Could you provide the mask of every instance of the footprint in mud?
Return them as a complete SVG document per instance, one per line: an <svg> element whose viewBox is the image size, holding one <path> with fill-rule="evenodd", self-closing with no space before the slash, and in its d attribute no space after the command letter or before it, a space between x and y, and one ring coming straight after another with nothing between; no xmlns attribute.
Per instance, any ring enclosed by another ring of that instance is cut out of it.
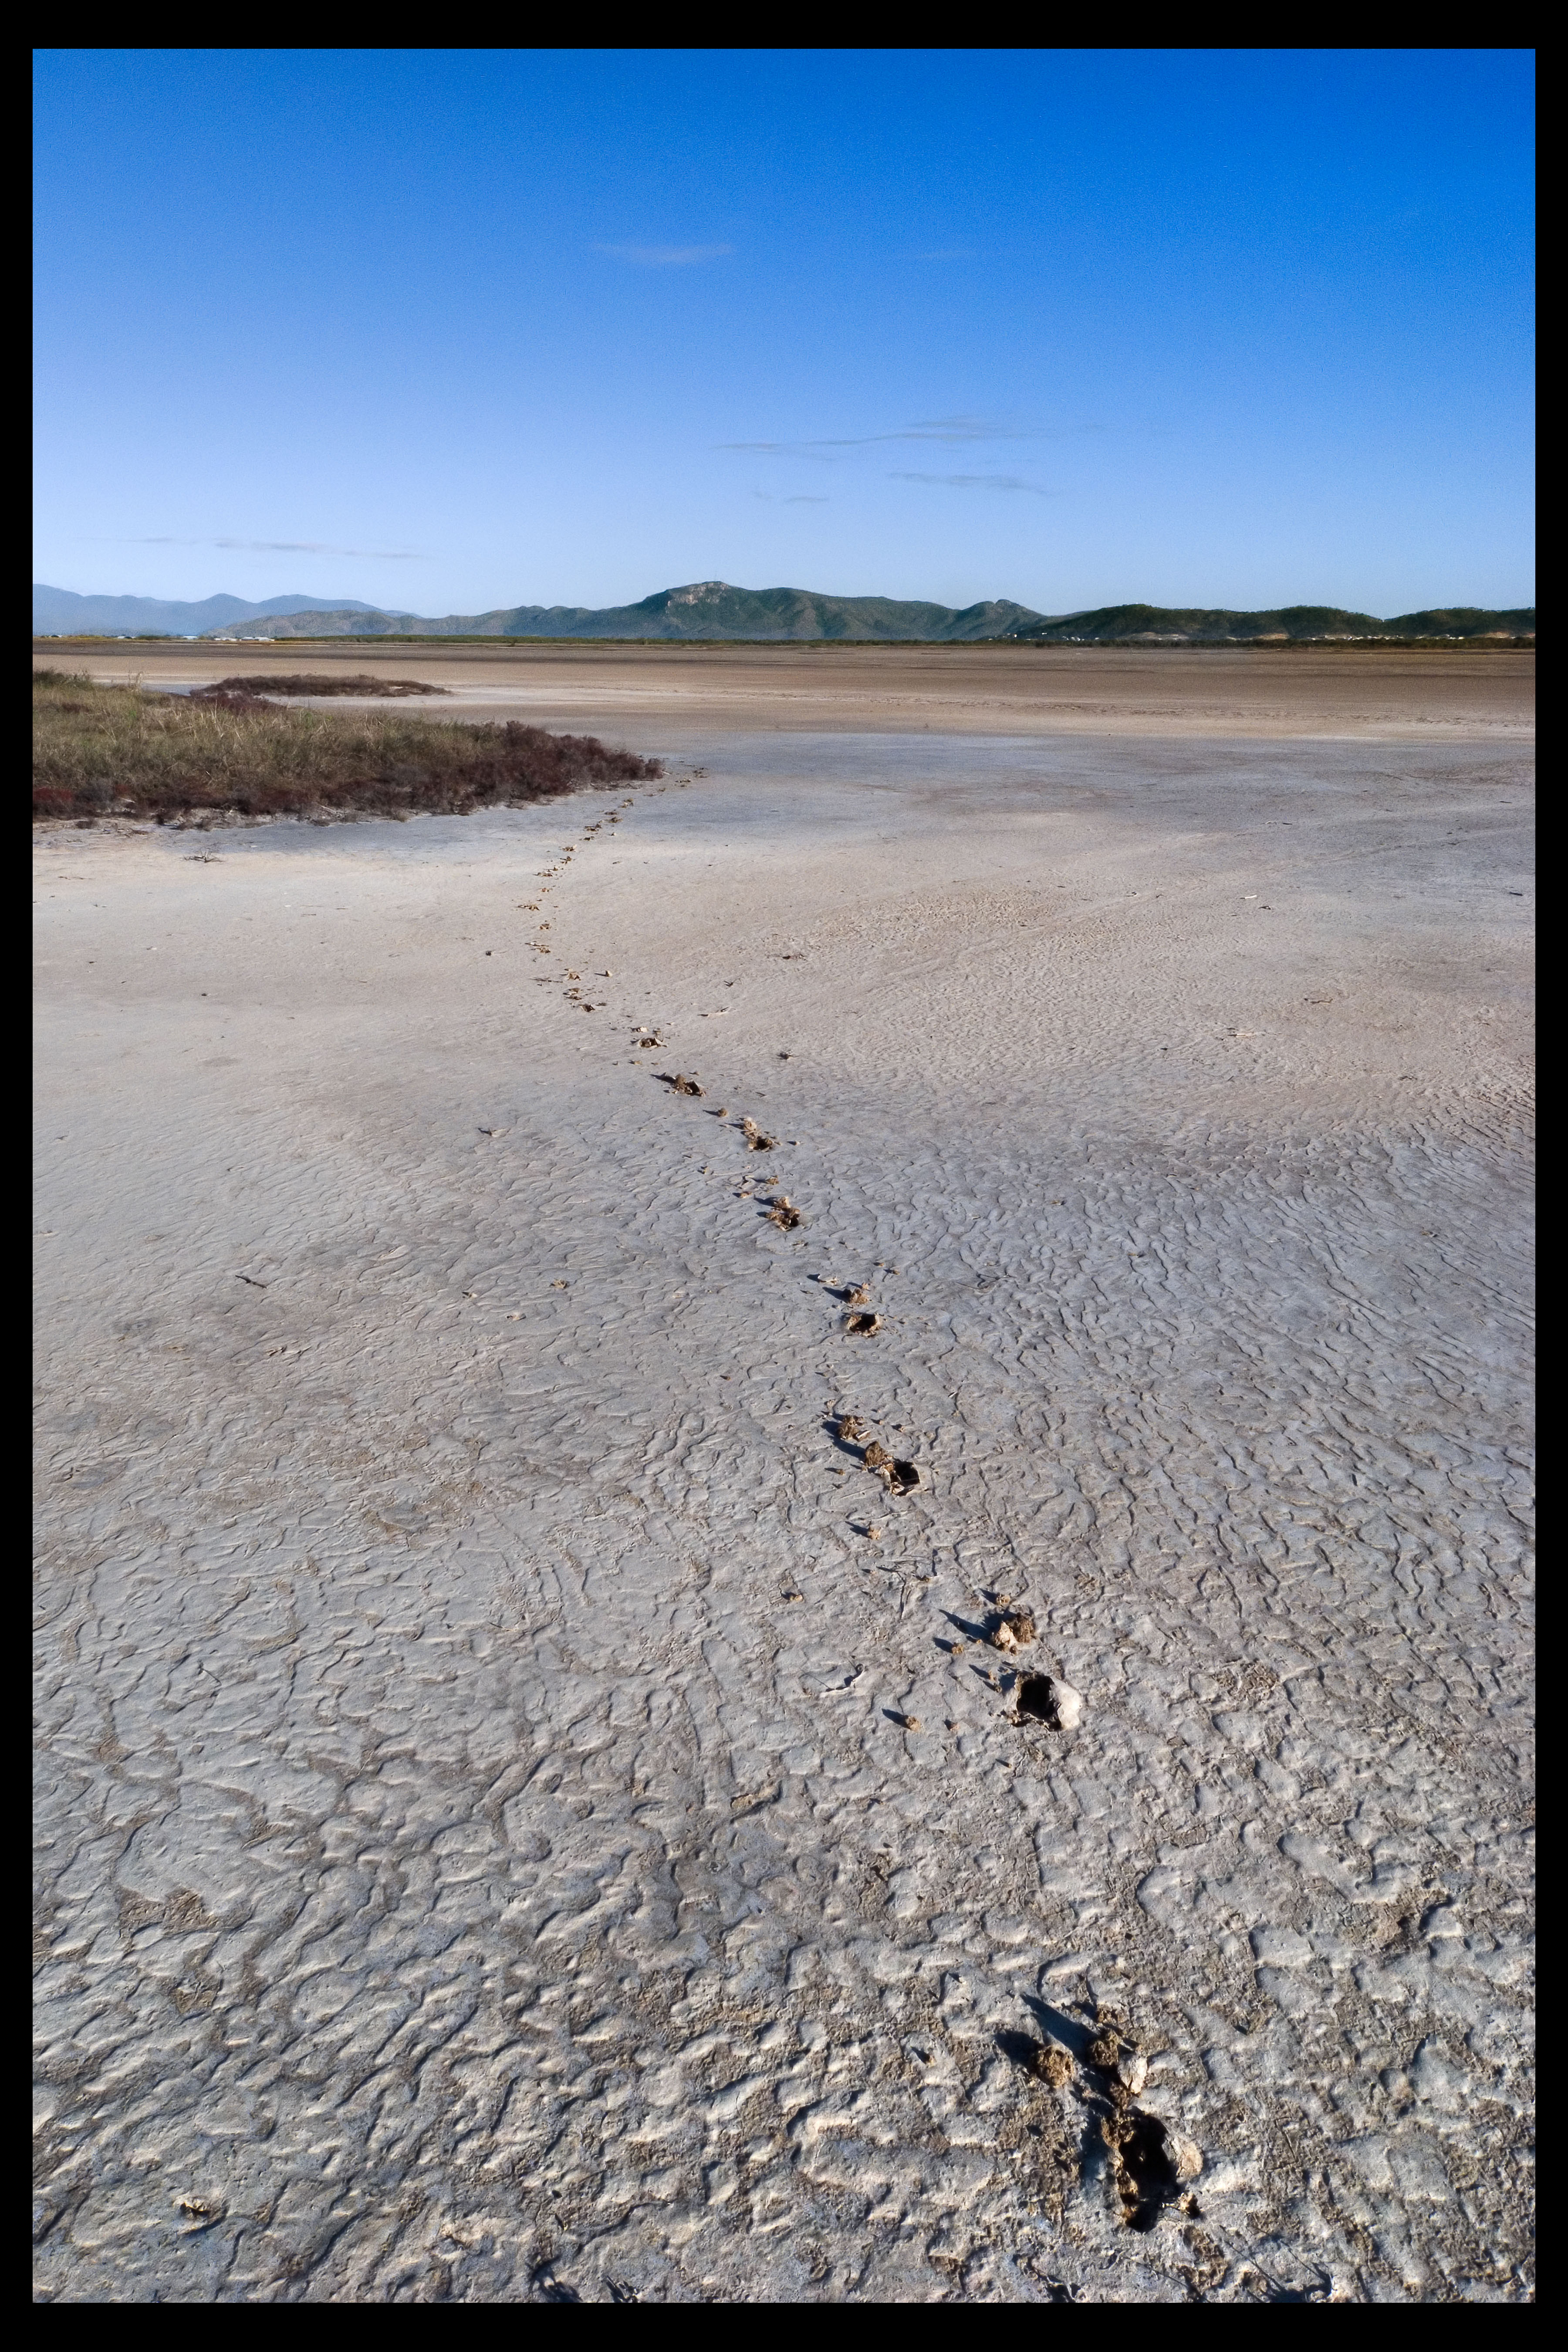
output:
<svg viewBox="0 0 1568 2352"><path fill-rule="evenodd" d="M778 1139L763 1131L752 1118L746 1117L742 1120L742 1129L748 1150L754 1151L768 1150L776 1147Z"/></svg>
<svg viewBox="0 0 1568 2352"><path fill-rule="evenodd" d="M766 1221L785 1231L795 1230L804 1222L801 1211L791 1202L786 1194L780 1194L766 1203L764 1213Z"/></svg>
<svg viewBox="0 0 1568 2352"><path fill-rule="evenodd" d="M1016 1687L1015 1696L1018 1717L1037 1720L1051 1728L1068 1732L1078 1727L1083 1713L1083 1696L1069 1685L1044 1673L1021 1675Z"/></svg>
<svg viewBox="0 0 1568 2352"><path fill-rule="evenodd" d="M915 1491L923 1486L923 1475L918 1465L894 1456L874 1440L864 1451L862 1457L865 1465L883 1479L890 1494L902 1496Z"/></svg>
<svg viewBox="0 0 1568 2352"><path fill-rule="evenodd" d="M1202 2157L1195 2145L1167 2120L1134 2107L1123 2085L1115 2082L1110 2090L1111 2113L1102 2118L1100 2127L1126 2224L1136 2231L1151 2231L1165 2208L1178 2202L1202 2168Z"/></svg>
<svg viewBox="0 0 1568 2352"><path fill-rule="evenodd" d="M847 1336L872 1336L882 1328L882 1319L879 1313L868 1310L850 1313L846 1319L845 1329Z"/></svg>
<svg viewBox="0 0 1568 2352"><path fill-rule="evenodd" d="M697 1081L696 1076L679 1073L658 1073L658 1076L660 1082L667 1084L673 1092L685 1096L701 1097L706 1091Z"/></svg>
<svg viewBox="0 0 1568 2352"><path fill-rule="evenodd" d="M1176 2125L1133 2105L1148 2077L1148 2058L1125 2018L1116 2011L1101 2005L1096 2009L1096 2027L1082 2053L1086 2067L1100 2078L1109 2109L1100 2118L1100 2132L1127 2225L1140 2231L1152 2228L1163 2210L1183 2199L1189 2184L1202 2171L1202 2153Z"/></svg>
<svg viewBox="0 0 1568 2352"><path fill-rule="evenodd" d="M903 1496L920 1489L924 1484L923 1475L919 1465L911 1461L897 1459L878 1440L872 1439L860 1449L860 1459L864 1466L881 1478L891 1495ZM837 1426L841 1440L846 1436L845 1426L842 1421ZM854 1425L857 1433L860 1433L860 1424L855 1421Z"/></svg>
<svg viewBox="0 0 1568 2352"><path fill-rule="evenodd" d="M1087 2078L1079 2087L1096 2119L1084 2149L1086 2168L1092 2168L1100 2148L1105 2152L1126 2225L1140 2231L1151 2230L1165 2209L1178 2204L1196 2215L1188 2189L1204 2167L1200 2149L1173 2123L1133 2105L1146 2078L1149 2064L1137 2037L1120 2012L1100 2005L1091 2027L1033 1997L1027 2003L1048 2040L1015 2032L998 2035L998 2046L1026 2070L1060 2088L1074 2078L1075 2059Z"/></svg>

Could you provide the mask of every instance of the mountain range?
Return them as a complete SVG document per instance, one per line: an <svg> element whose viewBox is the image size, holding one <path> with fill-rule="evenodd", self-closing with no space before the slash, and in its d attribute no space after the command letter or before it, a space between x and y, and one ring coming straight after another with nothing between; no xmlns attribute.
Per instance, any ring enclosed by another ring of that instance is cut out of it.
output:
<svg viewBox="0 0 1568 2352"><path fill-rule="evenodd" d="M195 636L272 615L329 611L334 614L369 613L376 608L343 599L326 600L298 594L283 594L258 603L222 593L194 604L133 596L83 595L35 582L33 585L33 630L35 635L79 634L136 635L142 633Z"/></svg>
<svg viewBox="0 0 1568 2352"><path fill-rule="evenodd" d="M845 597L785 587L754 591L707 581L662 591L631 605L609 608L527 605L434 619L395 614L364 614L349 609L331 616L331 634L357 635L402 634L681 641L978 640L1005 636L1044 617L1011 601L989 601L957 610L931 603L874 597ZM295 624L246 625L235 634L307 635L319 625L303 615Z"/></svg>
<svg viewBox="0 0 1568 2352"><path fill-rule="evenodd" d="M35 584L35 634L169 635L240 639L339 636L490 636L525 638L771 642L873 641L1171 644L1325 640L1388 637L1534 637L1535 609L1433 608L1385 619L1337 608L1308 605L1259 612L1127 604L1062 615L1044 615L1005 599L954 608L921 601L839 596L790 588L753 591L709 581L659 592L635 604L610 608L524 605L433 619L360 604L279 596L258 604L225 595L189 604L142 598L82 596Z"/></svg>

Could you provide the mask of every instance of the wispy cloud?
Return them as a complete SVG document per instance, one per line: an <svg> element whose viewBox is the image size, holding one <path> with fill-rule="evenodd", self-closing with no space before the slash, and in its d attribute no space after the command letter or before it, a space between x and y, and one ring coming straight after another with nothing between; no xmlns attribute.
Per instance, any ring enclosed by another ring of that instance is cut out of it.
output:
<svg viewBox="0 0 1568 2352"><path fill-rule="evenodd" d="M1032 439L1041 437L1041 428L1017 426L973 416L955 416L932 420L918 420L900 434L884 437L947 442L975 442Z"/></svg>
<svg viewBox="0 0 1568 2352"><path fill-rule="evenodd" d="M1046 497L1050 495L1047 490L1016 476L944 473L907 470L890 471L887 478L942 486L963 489L977 489L1026 494Z"/></svg>
<svg viewBox="0 0 1568 2352"><path fill-rule="evenodd" d="M254 541L231 537L205 538L188 538L171 535L158 535L133 539L121 543L149 545L209 547L228 551L296 553L362 560L394 561L418 560L418 551L355 548L321 542Z"/></svg>
<svg viewBox="0 0 1568 2352"><path fill-rule="evenodd" d="M1024 441L1046 437L1042 428L1016 427L977 417L959 416L919 421L895 430L868 436L817 438L795 441L746 441L716 445L720 449L758 455L785 457L819 457L827 452L908 443L953 445Z"/></svg>
<svg viewBox="0 0 1568 2352"><path fill-rule="evenodd" d="M646 268L660 268L693 266L726 257L732 253L733 247L727 244L682 247L598 244L594 250Z"/></svg>

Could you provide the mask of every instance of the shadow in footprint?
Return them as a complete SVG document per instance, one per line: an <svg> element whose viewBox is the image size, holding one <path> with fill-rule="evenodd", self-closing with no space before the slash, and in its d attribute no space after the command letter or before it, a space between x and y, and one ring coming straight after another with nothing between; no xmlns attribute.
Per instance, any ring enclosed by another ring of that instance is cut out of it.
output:
<svg viewBox="0 0 1568 2352"><path fill-rule="evenodd" d="M1316 2281L1307 2285L1289 2285L1259 2273L1255 2273L1265 2290L1258 2299L1266 2303L1296 2304L1323 2304L1332 2299L1332 2274L1321 2271Z"/></svg>
<svg viewBox="0 0 1568 2352"><path fill-rule="evenodd" d="M1136 2231L1147 2231L1154 2227L1163 2209L1182 2198L1185 2186L1174 2158L1170 2132L1162 2119L1130 2106L1103 2129L1118 2136L1112 2159L1118 2158L1119 2186L1126 2224Z"/></svg>
<svg viewBox="0 0 1568 2352"><path fill-rule="evenodd" d="M1088 2050L1094 2038L1096 2028L1051 2005L1041 1998L1026 1995L1025 2005L1038 2022L1044 2036L1059 2043L1081 2064L1086 2063Z"/></svg>
<svg viewBox="0 0 1568 2352"><path fill-rule="evenodd" d="M1086 2189L1097 2189L1110 2167L1110 2155L1102 2132L1103 2107L1098 2100L1090 2099L1087 2104L1083 2130L1079 2147L1079 2179Z"/></svg>
<svg viewBox="0 0 1568 2352"><path fill-rule="evenodd" d="M538 2299L555 2303L580 2303L583 2299L575 2289L557 2276L552 2265L547 2263L538 2265L531 2273L531 2284Z"/></svg>

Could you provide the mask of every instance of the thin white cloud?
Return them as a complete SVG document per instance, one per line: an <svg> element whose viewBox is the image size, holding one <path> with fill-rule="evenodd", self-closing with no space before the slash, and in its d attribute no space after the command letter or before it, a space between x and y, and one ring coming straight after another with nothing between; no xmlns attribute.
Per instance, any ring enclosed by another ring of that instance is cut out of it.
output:
<svg viewBox="0 0 1568 2352"><path fill-rule="evenodd" d="M1041 428L1013 427L982 418L960 416L930 420L918 420L900 429L874 435L792 441L750 441L715 445L721 449L763 456L819 457L825 452L909 443L959 445L1030 440L1046 437Z"/></svg>
<svg viewBox="0 0 1568 2352"><path fill-rule="evenodd" d="M647 268L659 268L693 266L729 256L734 248L727 244L681 247L598 244L594 250Z"/></svg>
<svg viewBox="0 0 1568 2352"><path fill-rule="evenodd" d="M1040 438L1037 429L1011 427L990 420L970 416L956 416L931 420L918 420L897 437L938 441L963 442Z"/></svg>
<svg viewBox="0 0 1568 2352"><path fill-rule="evenodd" d="M320 542L253 541L229 537L206 539L161 535L137 538L122 543L148 545L212 547L226 551L283 552L362 560L418 561L418 551L356 548Z"/></svg>
<svg viewBox="0 0 1568 2352"><path fill-rule="evenodd" d="M1047 497L1050 494L1042 488L1016 476L963 474L946 474L921 471L900 470L889 473L888 478L967 489L982 489Z"/></svg>

